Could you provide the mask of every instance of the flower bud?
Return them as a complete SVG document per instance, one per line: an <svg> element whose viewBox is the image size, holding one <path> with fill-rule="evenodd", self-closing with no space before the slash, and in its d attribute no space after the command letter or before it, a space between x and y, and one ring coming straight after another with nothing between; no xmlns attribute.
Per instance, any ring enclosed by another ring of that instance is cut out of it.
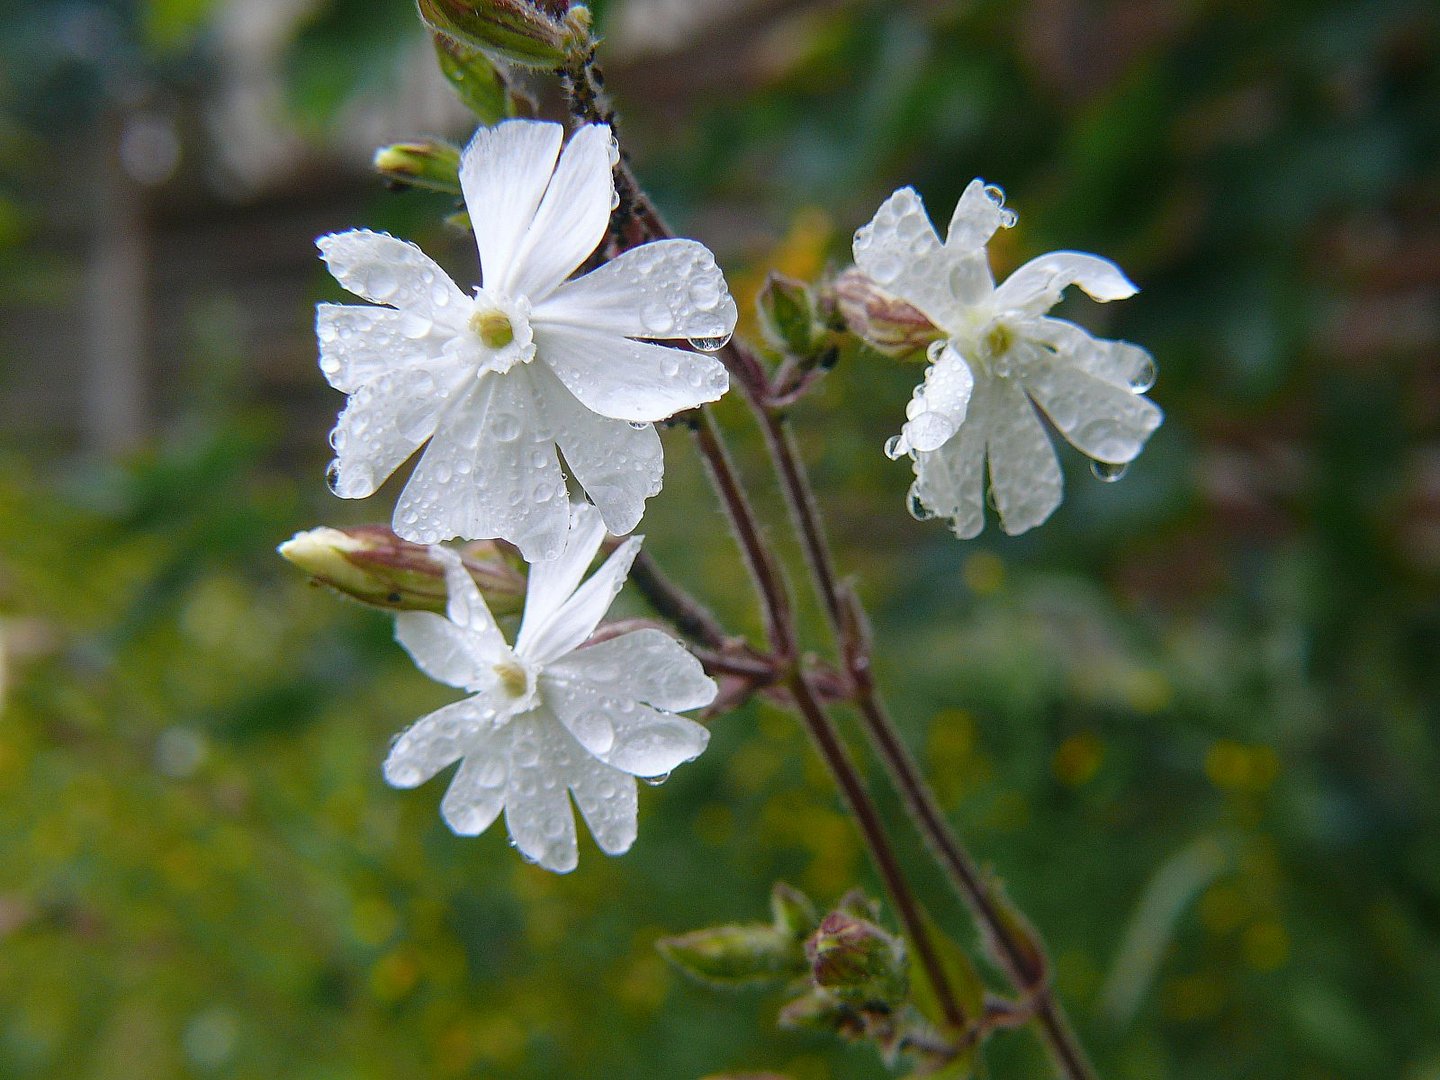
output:
<svg viewBox="0 0 1440 1080"><path fill-rule="evenodd" d="M823 990L812 990L786 1003L779 1012L778 1022L781 1029L821 1031L836 1034L847 1039L857 1039L864 1034L864 1019L849 1006L832 994Z"/></svg>
<svg viewBox="0 0 1440 1080"><path fill-rule="evenodd" d="M392 144L376 151L373 162L375 169L389 180L454 194L461 194L459 178L460 151L455 147L440 140Z"/></svg>
<svg viewBox="0 0 1440 1080"><path fill-rule="evenodd" d="M421 17L432 30L494 57L531 68L557 68L589 42L587 13L581 8L572 8L564 21L556 20L530 0L417 0Z"/></svg>
<svg viewBox="0 0 1440 1080"><path fill-rule="evenodd" d="M424 610L443 612L448 598L443 567L425 546L402 540L387 527L371 525L340 529L321 527L302 532L278 547L279 553L318 582L368 605L395 610ZM500 616L519 613L523 607L526 580L518 554L500 541L475 541L460 549L463 564L474 578L493 614Z"/></svg>
<svg viewBox="0 0 1440 1080"><path fill-rule="evenodd" d="M833 285L836 307L847 328L872 348L887 356L900 357L923 351L931 342L945 336L919 309L886 292L855 267L840 274Z"/></svg>
<svg viewBox="0 0 1440 1080"><path fill-rule="evenodd" d="M709 928L658 941L656 946L665 958L693 978L724 987L777 985L804 973L805 958L799 942L772 926L756 925L731 925Z"/></svg>
<svg viewBox="0 0 1440 1080"><path fill-rule="evenodd" d="M483 52L442 33L432 33L439 68L461 101L477 118L482 124L493 125L511 114L510 88L504 76Z"/></svg>
<svg viewBox="0 0 1440 1080"><path fill-rule="evenodd" d="M768 276L757 299L760 326L767 340L776 348L790 355L801 357L809 356L818 349L820 328L817 323L814 297L806 283L773 271Z"/></svg>
<svg viewBox="0 0 1440 1080"><path fill-rule="evenodd" d="M827 915L805 946L815 984L850 1003L894 1004L903 1000L907 990L905 950L903 941L869 921L841 911Z"/></svg>
<svg viewBox="0 0 1440 1080"><path fill-rule="evenodd" d="M775 929L800 943L816 929L819 919L815 908L810 899L798 890L782 882L776 882L771 893L771 907Z"/></svg>

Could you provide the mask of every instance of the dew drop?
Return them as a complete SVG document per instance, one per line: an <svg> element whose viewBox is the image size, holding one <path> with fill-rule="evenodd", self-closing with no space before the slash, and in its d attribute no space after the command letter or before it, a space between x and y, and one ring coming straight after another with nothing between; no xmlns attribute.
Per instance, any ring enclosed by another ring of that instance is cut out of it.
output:
<svg viewBox="0 0 1440 1080"><path fill-rule="evenodd" d="M887 456L893 460L900 458L906 452L901 448L902 440L902 435L893 435L884 443L884 451Z"/></svg>
<svg viewBox="0 0 1440 1080"><path fill-rule="evenodd" d="M1157 366L1151 357L1145 356L1128 381L1129 389L1136 394L1143 394L1149 391L1155 384L1157 377Z"/></svg>
<svg viewBox="0 0 1440 1080"><path fill-rule="evenodd" d="M492 758L485 763L477 778L478 785L485 788L494 788L500 786L505 778L505 770L503 762L497 758Z"/></svg>
<svg viewBox="0 0 1440 1080"><path fill-rule="evenodd" d="M669 777L671 773L667 772L651 777L641 777L642 781L648 785L653 786L658 786L664 783Z"/></svg>
<svg viewBox="0 0 1440 1080"><path fill-rule="evenodd" d="M593 754L599 755L608 753L615 743L615 733L614 726L608 718L599 712L587 712L580 715L573 721L572 732L578 742Z"/></svg>
<svg viewBox="0 0 1440 1080"><path fill-rule="evenodd" d="M652 300L642 305L639 313L642 324L648 332L656 336L663 336L671 332L674 327L674 320L668 305L658 300Z"/></svg>
<svg viewBox="0 0 1440 1080"><path fill-rule="evenodd" d="M926 521L936 517L935 512L925 505L916 488L912 486L909 492L907 502L907 509L910 515L917 521Z"/></svg>
<svg viewBox="0 0 1440 1080"><path fill-rule="evenodd" d="M731 339L731 335L727 333L721 335L705 337L698 337L689 339L689 344L698 351L710 353L716 352L728 345Z"/></svg>
<svg viewBox="0 0 1440 1080"><path fill-rule="evenodd" d="M1101 481L1107 483L1113 483L1119 481L1126 473L1129 467L1127 463L1112 463L1096 461L1091 461L1090 466L1092 474Z"/></svg>
<svg viewBox="0 0 1440 1080"><path fill-rule="evenodd" d="M948 341L942 338L931 342L926 351L928 360L933 363L938 362L948 345Z"/></svg>
<svg viewBox="0 0 1440 1080"><path fill-rule="evenodd" d="M499 413L491 420L491 435L498 442L513 442L520 437L522 429L521 419L513 413Z"/></svg>
<svg viewBox="0 0 1440 1080"><path fill-rule="evenodd" d="M610 208L612 212L619 208L620 202L620 195L618 189L612 187L610 199Z"/></svg>
<svg viewBox="0 0 1440 1080"><path fill-rule="evenodd" d="M338 459L331 461L326 470L326 479L327 485L333 494L340 496L340 464Z"/></svg>
<svg viewBox="0 0 1440 1080"><path fill-rule="evenodd" d="M650 426L649 422L631 421L627 423L629 427L635 430L644 430Z"/></svg>
<svg viewBox="0 0 1440 1080"><path fill-rule="evenodd" d="M1018 221L1018 213L1012 209L1005 208L1001 212L999 218L999 223L1002 228L1009 229L1014 227Z"/></svg>
<svg viewBox="0 0 1440 1080"><path fill-rule="evenodd" d="M983 191L984 195L997 207L1003 207L1006 197L1004 190L999 185L989 184L984 186Z"/></svg>
<svg viewBox="0 0 1440 1080"><path fill-rule="evenodd" d="M394 274L387 266L381 265L372 269L366 280L366 287L370 299L377 301L384 301L391 297L397 291L398 283Z"/></svg>
<svg viewBox="0 0 1440 1080"><path fill-rule="evenodd" d="M707 311L713 309L721 299L722 291L718 283L711 277L706 276L699 279L690 286L690 299L696 307Z"/></svg>

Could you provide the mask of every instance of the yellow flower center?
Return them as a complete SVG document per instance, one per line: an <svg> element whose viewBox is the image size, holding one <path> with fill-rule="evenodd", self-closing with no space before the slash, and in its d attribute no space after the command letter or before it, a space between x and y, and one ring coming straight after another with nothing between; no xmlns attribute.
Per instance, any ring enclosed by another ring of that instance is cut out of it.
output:
<svg viewBox="0 0 1440 1080"><path fill-rule="evenodd" d="M469 322L470 328L488 348L498 350L510 345L515 339L514 328L509 318L503 313L497 310L475 312Z"/></svg>
<svg viewBox="0 0 1440 1080"><path fill-rule="evenodd" d="M516 698L524 696L528 689L528 680L526 671L518 664L510 661L505 661L495 666L495 670L499 678L500 685L509 696Z"/></svg>

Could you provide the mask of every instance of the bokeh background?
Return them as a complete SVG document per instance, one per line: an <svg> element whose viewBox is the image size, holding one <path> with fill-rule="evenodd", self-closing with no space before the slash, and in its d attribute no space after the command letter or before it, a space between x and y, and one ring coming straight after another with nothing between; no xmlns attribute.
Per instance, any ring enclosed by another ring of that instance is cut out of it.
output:
<svg viewBox="0 0 1440 1080"><path fill-rule="evenodd" d="M1063 994L1105 1076L1440 1079L1440 10L1424 0L976 0L972 2L597 0L610 76L639 172L673 221L717 250L739 293L753 293L768 266L807 276L845 259L850 234L895 185L916 183L942 221L972 175L1004 185L1022 218L994 251L1000 270L1057 246L1116 257L1144 290L1113 310L1075 303L1073 317L1154 350L1167 422L1123 483L1103 486L1067 451L1068 499L1042 530L963 543L904 514L907 469L881 456L916 373L875 363L840 367L795 416L841 555L876 611L882 682L956 824L1049 937ZM419 240L470 281L472 254L439 224L444 197L386 192L366 164L378 142L467 132L407 0L8 0L0 9L0 1075L9 1078L677 1078L769 1068L801 1080L884 1075L872 1052L774 1030L775 997L719 994L684 982L655 955L656 936L763 914L769 883L783 877L825 902L872 877L820 768L788 717L756 705L716 722L711 751L643 798L640 842L623 860L584 847L579 871L563 879L521 864L497 827L476 841L451 837L436 814L442 783L404 794L385 788L377 768L393 732L447 698L391 642L389 619L308 587L272 550L298 528L386 518L395 488L362 505L333 500L323 485L327 429L341 403L314 366L311 304L336 295L311 247L318 232L364 224ZM667 483L644 523L652 550L742 627L754 625L734 552L682 433L670 434ZM994 1077L1043 1076L1037 1047L1019 1034L994 1040ZM934 876L919 875L936 915L963 942L970 931Z"/></svg>

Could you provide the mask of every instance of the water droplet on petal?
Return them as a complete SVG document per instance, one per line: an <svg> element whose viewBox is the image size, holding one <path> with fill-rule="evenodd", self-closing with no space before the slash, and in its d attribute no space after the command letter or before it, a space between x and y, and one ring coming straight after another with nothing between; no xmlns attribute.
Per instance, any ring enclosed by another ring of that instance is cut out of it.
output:
<svg viewBox="0 0 1440 1080"><path fill-rule="evenodd" d="M689 344L698 351L710 353L716 352L728 345L731 339L731 335L727 333L722 335L703 337L689 338Z"/></svg>
<svg viewBox="0 0 1440 1080"><path fill-rule="evenodd" d="M365 281L365 287L370 299L377 301L383 301L394 295L398 287L398 282L392 270L388 267L382 264L371 269Z"/></svg>
<svg viewBox="0 0 1440 1080"><path fill-rule="evenodd" d="M942 338L931 342L927 349L927 357L931 363L938 362L945 349L948 347L948 341Z"/></svg>
<svg viewBox="0 0 1440 1080"><path fill-rule="evenodd" d="M1152 357L1145 356L1131 376L1128 382L1129 387L1134 394L1143 394L1149 391L1155 384L1157 377L1157 367Z"/></svg>
<svg viewBox="0 0 1440 1080"><path fill-rule="evenodd" d="M512 442L519 438L522 431L522 423L520 417L512 413L498 413L491 420L491 435L496 441L505 443Z"/></svg>
<svg viewBox="0 0 1440 1080"><path fill-rule="evenodd" d="M631 421L627 423L629 427L635 430L644 430L650 426L650 422Z"/></svg>
<svg viewBox="0 0 1440 1080"><path fill-rule="evenodd" d="M1012 209L1005 208L1000 212L999 223L1002 228L1009 229L1014 227L1018 221L1018 213Z"/></svg>
<svg viewBox="0 0 1440 1080"><path fill-rule="evenodd" d="M997 207L1003 207L1006 197L1004 190L999 185L989 184L984 186L983 191L984 195Z"/></svg>
<svg viewBox="0 0 1440 1080"><path fill-rule="evenodd" d="M577 741L593 754L601 755L609 752L615 741L615 732L613 724L606 716L598 712L585 712L574 719L571 730Z"/></svg>
<svg viewBox="0 0 1440 1080"><path fill-rule="evenodd" d="M902 447L902 435L893 435L884 443L884 451L887 456L893 460L897 459L904 455L905 451Z"/></svg>
<svg viewBox="0 0 1440 1080"><path fill-rule="evenodd" d="M916 487L912 486L908 494L907 507L909 513L916 521L926 521L936 517L935 512L925 505Z"/></svg>
<svg viewBox="0 0 1440 1080"><path fill-rule="evenodd" d="M331 461L326 470L326 479L327 485L333 494L340 495L340 464L338 459Z"/></svg>
<svg viewBox="0 0 1440 1080"><path fill-rule="evenodd" d="M648 785L653 786L658 786L664 783L670 776L669 771L656 776L650 777L641 777L642 781Z"/></svg>
<svg viewBox="0 0 1440 1080"><path fill-rule="evenodd" d="M1119 481L1126 473L1129 467L1127 463L1112 463L1096 461L1091 461L1090 466L1092 474L1098 479L1106 483L1113 483Z"/></svg>

